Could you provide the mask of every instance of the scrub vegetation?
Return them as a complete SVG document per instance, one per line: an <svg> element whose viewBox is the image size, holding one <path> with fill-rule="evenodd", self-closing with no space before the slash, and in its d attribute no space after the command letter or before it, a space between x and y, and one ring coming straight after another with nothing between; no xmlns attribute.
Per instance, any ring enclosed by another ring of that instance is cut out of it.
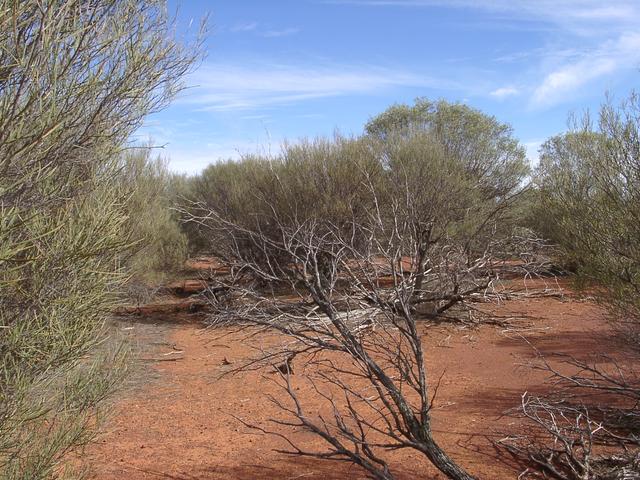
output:
<svg viewBox="0 0 640 480"><path fill-rule="evenodd" d="M504 325L476 304L509 298L508 279L566 276L607 311L613 331L633 353L631 357L604 350L591 360L536 350L532 368L546 372L554 388L547 394L522 392L521 405L509 411L524 427L495 442L495 449L521 466L521 477L572 480L637 478L640 474L640 383L636 373L640 332L640 98L634 93L619 106L608 100L596 115L573 120L571 130L547 140L540 149L540 164L532 167L510 126L467 105L419 98L411 105L394 105L368 121L361 135L308 139L284 144L279 153L216 162L194 177L174 175L156 149L133 141L146 116L167 106L183 86L182 80L202 57L200 35L191 43L176 36L174 22L162 0L0 1L0 434L0 479L81 478L86 472L71 457L99 433L106 399L119 387L128 367L127 347L107 325L118 305L149 303L195 255L214 257L225 273L198 279L207 323L214 335L239 335L255 352L229 372L238 375L261 368L276 372L281 395L270 397L281 413L275 430L245 418L240 422L257 433L278 435L289 446L282 454L357 464L372 478L388 480L399 477L394 453L407 450L453 480L476 478L434 437L435 398L440 384L428 360L424 325ZM311 434L305 438L281 432L282 427ZM306 405L320 406L331 415L313 414ZM266 346L262 339L279 338Z"/></svg>

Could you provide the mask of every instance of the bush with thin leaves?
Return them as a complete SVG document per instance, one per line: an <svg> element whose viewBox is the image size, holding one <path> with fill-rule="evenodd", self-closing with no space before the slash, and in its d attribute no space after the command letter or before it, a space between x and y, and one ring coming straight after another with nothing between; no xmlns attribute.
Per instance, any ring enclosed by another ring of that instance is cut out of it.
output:
<svg viewBox="0 0 640 480"><path fill-rule="evenodd" d="M121 182L122 148L147 114L165 106L180 88L180 80L193 64L198 48L185 47L175 39L164 1L149 0L43 1L30 0L19 2L0 0L0 367L0 478L28 480L60 477L70 472L59 463L71 449L89 440L101 400L114 387L123 369L119 350L98 353L95 348L104 342L103 322L127 276L132 249L137 248L136 232L131 230L133 212Z"/></svg>
<svg viewBox="0 0 640 480"><path fill-rule="evenodd" d="M131 149L123 154L117 177L122 196L125 200L124 206L128 214L127 230L136 243L134 252L127 262L132 274L127 283L129 290L157 284L167 276L182 268L187 256L187 238L181 229L177 215L173 209L176 199L174 193L172 174L168 171L166 159L152 157L152 148Z"/></svg>
<svg viewBox="0 0 640 480"><path fill-rule="evenodd" d="M640 315L640 98L635 93L618 108L609 103L602 107L598 120L595 124L588 117L575 124L572 131L550 139L542 146L540 164L535 177L540 193L539 213L549 222L545 233L561 246L569 262L575 265L580 279L602 287L596 290L600 298L620 313L617 318L636 332Z"/></svg>

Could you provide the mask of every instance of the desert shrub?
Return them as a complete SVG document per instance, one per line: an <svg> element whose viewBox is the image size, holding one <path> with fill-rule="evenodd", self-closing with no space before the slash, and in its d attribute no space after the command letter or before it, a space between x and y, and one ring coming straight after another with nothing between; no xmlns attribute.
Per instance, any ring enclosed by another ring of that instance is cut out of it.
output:
<svg viewBox="0 0 640 480"><path fill-rule="evenodd" d="M247 157L238 162L230 161L213 165L207 168L198 181L196 189L198 197L238 218L245 215L244 222L259 221L258 211L267 216L274 208L281 217L299 216L303 218L328 217L337 221L343 221L351 215L350 209L354 202L362 204L362 181L364 176L373 174L372 170L379 167L374 156L361 141L337 137L333 139L319 139L284 145L281 154L271 158L256 156Z"/></svg>
<svg viewBox="0 0 640 480"><path fill-rule="evenodd" d="M349 230L358 219L362 219L375 206L369 184L382 176L382 169L373 151L365 140L348 139L337 136L334 140L322 139L284 145L280 155L270 158L256 156L246 157L239 161L222 162L209 166L195 182L194 197L198 203L196 210L208 211L212 209L223 214L229 220L248 229L258 229L274 240L278 240L280 225L293 228L301 222L331 222L333 226ZM229 242L222 231L221 237L215 241L211 238L212 232L207 230L206 242L218 254L224 256L223 248ZM242 251L256 259L264 257L265 252L256 250L248 238Z"/></svg>
<svg viewBox="0 0 640 480"><path fill-rule="evenodd" d="M193 63L195 50L187 50L174 39L163 1L0 1L0 6L0 236L0 477L22 479L58 478L70 472L60 464L69 451L90 439L102 399L115 386L122 369L117 350L98 354L95 348L104 342L103 322L128 272L127 262L137 243L120 177L122 147L147 114L166 105L180 86L180 79Z"/></svg>
<svg viewBox="0 0 640 480"><path fill-rule="evenodd" d="M549 139L541 148L541 161L535 177L540 193L540 208L548 222L545 233L560 245L569 261L574 264L581 279L596 283L605 289L600 297L621 313L620 319L640 319L640 220L640 101L634 94L617 108L610 104L604 105L595 124L587 118L575 123L573 131Z"/></svg>
<svg viewBox="0 0 640 480"><path fill-rule="evenodd" d="M430 258L448 252L452 244L468 253L480 254L494 241L509 237L518 222L514 214L516 201L526 190L525 178L528 172L524 151L512 134L512 127L463 104L451 104L445 101L431 102L425 99L418 99L413 106L395 105L370 120L365 127L368 136L378 141L381 160L387 171L388 191L393 192L408 192L407 199L402 199L392 193L387 197L394 209L401 209L413 224L410 237L405 239L411 244L410 254L415 260L414 268L420 271L427 271ZM418 275L419 291L422 276Z"/></svg>
<svg viewBox="0 0 640 480"><path fill-rule="evenodd" d="M375 209L381 209L391 219L400 207L414 222L414 247L423 249L438 238L455 238L468 249L483 247L475 242L480 235L491 234L494 238L498 229L507 236L513 223L510 214L515 198L522 193L528 169L523 150L512 136L510 127L478 111L462 105L420 100L415 107L395 106L371 120L366 126L367 134L359 138L319 139L284 145L281 154L268 158L257 156L211 165L193 181L192 200L200 202L205 208L223 212L226 217L249 227L258 226L264 234L275 221L281 224L322 219L347 229L360 222ZM400 198L397 192L406 192L409 198Z"/></svg>
<svg viewBox="0 0 640 480"><path fill-rule="evenodd" d="M366 134L385 140L396 136L411 135L417 132L426 132L432 135L448 158L456 160L471 179L477 183L476 187L485 199L509 196L521 184L528 170L524 149L513 135L512 127L476 109L460 103L450 103L443 100L435 102L419 97L412 106L402 104L394 105L370 120L365 126Z"/></svg>
<svg viewBox="0 0 640 480"><path fill-rule="evenodd" d="M206 251L206 243L203 238L197 225L192 223L187 222L183 212L196 200L196 184L200 179L200 175L191 175L172 173L169 177L169 183L168 196L174 217L177 221L187 243L187 251L189 255L196 255Z"/></svg>
<svg viewBox="0 0 640 480"><path fill-rule="evenodd" d="M180 226L176 212L172 208L175 204L175 198L172 175L168 170L166 160L159 158L152 158L152 148L141 147L129 150L123 154L118 171L118 182L128 217L127 228L137 247L127 262L133 276L129 283L156 283L165 276L180 269L183 265L187 255L187 239Z"/></svg>
<svg viewBox="0 0 640 480"><path fill-rule="evenodd" d="M640 328L640 248L640 136L640 99L633 94L617 108L609 102L601 108L597 121L592 122L588 115L575 121L570 131L550 139L542 146L540 164L533 176L536 186L530 222L541 233L558 245L565 262L575 270L579 284L590 286L590 292L611 309L614 326L622 328L624 335L619 336L637 350ZM600 352L601 356L586 361L567 356L538 354L539 362L535 366L551 374L552 392L539 396L524 393L518 414L529 421L528 433L507 438L502 444L525 468L521 478L592 479L637 478L640 473L638 458L640 444L638 440L638 377L635 365L637 359L627 350L622 362L615 352ZM559 367L550 364L550 357L560 361Z"/></svg>
<svg viewBox="0 0 640 480"><path fill-rule="evenodd" d="M229 160L211 165L191 181L190 190L182 205L182 219L186 220L188 213L195 208L199 209L212 207L224 211L225 215L247 224L255 218L260 218L259 214L245 214L258 208L257 213L266 210L258 201L254 189L259 188L258 179L268 171L268 161L251 157L247 157L238 162ZM192 222L185 222L185 228L191 245L195 245L216 255L224 256L222 252L218 247L218 242L211 239L207 240L203 235L200 224Z"/></svg>

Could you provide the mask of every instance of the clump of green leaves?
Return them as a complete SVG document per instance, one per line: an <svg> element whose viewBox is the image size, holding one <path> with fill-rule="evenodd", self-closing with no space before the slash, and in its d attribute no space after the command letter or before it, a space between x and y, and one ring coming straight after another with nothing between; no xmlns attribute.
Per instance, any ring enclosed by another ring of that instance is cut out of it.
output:
<svg viewBox="0 0 640 480"><path fill-rule="evenodd" d="M158 283L165 275L183 268L187 255L187 239L180 226L176 212L172 209L175 205L176 201L172 175L168 170L166 161L160 157L153 158L151 148L136 148L123 153L120 167L117 175L119 188L121 189L125 208L128 213L127 229L136 243L134 251L128 263L133 276L128 283Z"/></svg>
<svg viewBox="0 0 640 480"><path fill-rule="evenodd" d="M539 213L546 222L546 234L561 246L570 262L575 266L580 279L598 285L601 297L621 313L620 318L635 323L640 319L640 99L637 94L633 94L617 108L610 103L603 105L596 123L587 117L575 123L571 132L549 139L541 148L541 161L535 177L540 197Z"/></svg>
<svg viewBox="0 0 640 480"><path fill-rule="evenodd" d="M132 195L122 184L122 148L147 114L165 106L181 87L180 80L194 62L197 49L187 48L174 38L172 24L162 0L32 1L19 2L0 0L0 368L0 477L14 479L57 478L65 473L60 463L70 449L89 441L101 401L120 378L122 361L119 349L96 349L105 343L103 322L128 275L132 253L146 237L134 229Z"/></svg>

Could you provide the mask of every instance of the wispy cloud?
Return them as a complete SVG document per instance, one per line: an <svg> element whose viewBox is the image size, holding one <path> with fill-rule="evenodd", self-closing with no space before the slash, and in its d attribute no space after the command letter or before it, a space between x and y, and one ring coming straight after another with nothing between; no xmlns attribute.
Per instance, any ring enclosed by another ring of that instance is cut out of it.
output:
<svg viewBox="0 0 640 480"><path fill-rule="evenodd" d="M253 115L245 115L241 117L239 117L243 120L267 120L271 118L271 116L270 115L262 114L257 114Z"/></svg>
<svg viewBox="0 0 640 480"><path fill-rule="evenodd" d="M584 8L579 8L572 13L576 18L605 21L614 20L616 21L625 20L638 14L637 4L635 5L628 2L620 2L616 5L614 0L611 5L595 7L592 2L585 2Z"/></svg>
<svg viewBox="0 0 640 480"><path fill-rule="evenodd" d="M602 0L324 0L323 3L332 4L346 4L368 6L429 7L471 8L522 17L552 18L568 20L574 18L599 21L622 20L628 20L630 16L635 16L640 12L636 0L608 0L607 5L603 6Z"/></svg>
<svg viewBox="0 0 640 480"><path fill-rule="evenodd" d="M343 4L376 7L384 7L427 8L431 7L452 8L482 12L487 17L502 24L504 28L514 28L514 22L518 22L518 28L522 29L529 25L544 25L590 38L600 35L605 35L631 28L635 29L640 21L640 2L636 0L474 0L317 0L327 4Z"/></svg>
<svg viewBox="0 0 640 480"><path fill-rule="evenodd" d="M548 106L558 102L581 87L601 77L612 74L623 69L630 69L637 68L640 57L640 33L626 34L613 41L607 41L592 51L588 52L576 59L558 66L548 73L540 83L534 89L531 101L533 106L540 107Z"/></svg>
<svg viewBox="0 0 640 480"><path fill-rule="evenodd" d="M294 35L300 32L300 28L288 28L280 30L268 30L260 35L266 38L274 38Z"/></svg>
<svg viewBox="0 0 640 480"><path fill-rule="evenodd" d="M507 87L502 87L490 92L491 96L498 99L504 99L508 97L514 96L519 94L520 90L518 88L511 86L505 86Z"/></svg>
<svg viewBox="0 0 640 480"><path fill-rule="evenodd" d="M275 38L295 35L302 30L298 27L293 27L277 29L278 28L269 28L268 26L262 25L254 21L244 22L237 23L228 28L228 31L234 33L249 33L266 38Z"/></svg>
<svg viewBox="0 0 640 480"><path fill-rule="evenodd" d="M368 95L396 88L411 87L437 88L447 90L458 90L464 88L459 84L417 73L373 66L350 67L342 65L322 65L318 66L288 65L262 63L258 64L208 64L199 69L189 82L196 85L182 101L197 106L198 110L213 111L254 110L267 107L286 105L321 98L336 97L348 95Z"/></svg>
<svg viewBox="0 0 640 480"><path fill-rule="evenodd" d="M239 23L234 25L229 29L230 31L235 33L242 32L247 32L256 30L258 26L258 22L242 22L244 23Z"/></svg>
<svg viewBox="0 0 640 480"><path fill-rule="evenodd" d="M248 155L257 154L270 156L280 151L280 145L284 142L284 138L272 138L267 132L257 137L252 141L244 139L231 140L227 139L211 141L198 146L168 145L163 152L164 156L168 158L171 170L180 173L195 174L200 172L209 165L222 160L236 160Z"/></svg>
<svg viewBox="0 0 640 480"><path fill-rule="evenodd" d="M493 62L500 63L506 63L529 62L543 58L549 60L560 61L564 61L569 59L578 57L584 54L590 50L584 46L581 48L568 47L564 48L556 48L542 47L512 52L500 55L492 59Z"/></svg>
<svg viewBox="0 0 640 480"><path fill-rule="evenodd" d="M518 88L507 85L490 92L490 96L498 100L519 95L527 97L532 108L546 108L572 98L580 92L581 88L623 71L637 68L640 61L640 34L637 29L640 24L640 0L509 0L319 0L325 3L358 5L373 7L437 8L449 8L479 11L487 18L500 22L507 26L532 24L547 26L555 33L547 38L545 45L527 50L505 53L492 60L496 63L522 63L528 71L520 73Z"/></svg>

